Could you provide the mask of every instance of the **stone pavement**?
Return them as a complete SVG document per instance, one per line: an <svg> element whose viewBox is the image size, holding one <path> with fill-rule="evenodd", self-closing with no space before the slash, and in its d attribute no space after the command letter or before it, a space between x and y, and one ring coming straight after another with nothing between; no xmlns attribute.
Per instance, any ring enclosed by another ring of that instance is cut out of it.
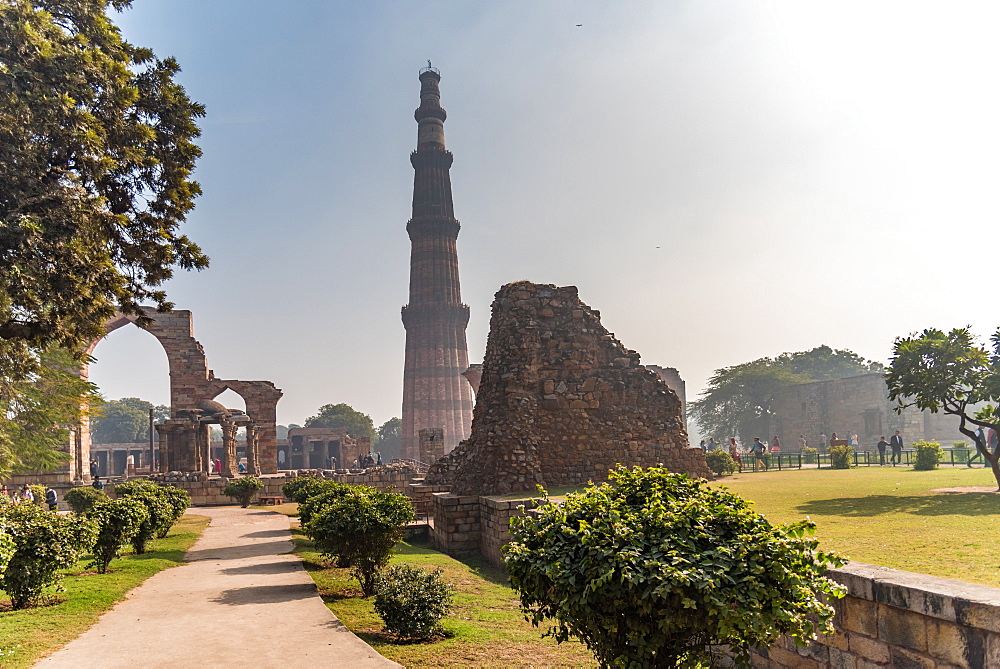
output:
<svg viewBox="0 0 1000 669"><path fill-rule="evenodd" d="M274 512L234 507L199 507L191 512L211 517L211 523L186 556L190 563L160 572L143 583L97 622L91 629L59 651L37 663L35 667L172 668L187 666L218 668L250 666L260 669L275 667L400 667L382 656L347 629L324 605L311 579L292 550L288 517Z"/></svg>

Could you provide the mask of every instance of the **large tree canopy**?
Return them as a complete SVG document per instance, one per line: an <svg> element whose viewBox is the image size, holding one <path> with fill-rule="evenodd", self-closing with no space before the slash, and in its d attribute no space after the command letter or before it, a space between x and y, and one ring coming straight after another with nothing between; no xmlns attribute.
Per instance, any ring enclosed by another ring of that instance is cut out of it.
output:
<svg viewBox="0 0 1000 669"><path fill-rule="evenodd" d="M985 436L977 433L977 428L990 429L1000 432L1000 407L993 403L1000 402L1000 329L991 337L992 351L979 344L968 328L956 328L947 333L936 329L927 329L920 333L897 339L886 378L890 399L897 402L897 412L911 405L932 412L942 411L960 418L959 431L969 437L991 467L1000 490L1000 443L991 450Z"/></svg>
<svg viewBox="0 0 1000 669"><path fill-rule="evenodd" d="M192 141L200 134L195 119L204 115L204 107L192 101L174 78L180 69L173 58L157 59L150 50L126 43L105 12L127 7L131 0L6 0L0 4L0 363L5 373L30 371L41 348L55 344L74 350L103 333L100 326L117 310L137 314L140 301L151 301L161 308L171 307L160 287L176 265L185 269L206 267L208 258L178 229L201 189L190 177L200 150Z"/></svg>
<svg viewBox="0 0 1000 669"><path fill-rule="evenodd" d="M96 410L92 422L91 434L93 442L101 444L118 443L146 443L149 438L149 412L152 408L154 423L162 423L169 415L169 407L158 405L136 398L123 398L119 400L109 400L102 403Z"/></svg>
<svg viewBox="0 0 1000 669"><path fill-rule="evenodd" d="M779 391L794 384L841 378L869 373L882 373L885 368L880 363L867 360L848 350L836 350L824 345L808 351L782 354L774 358L763 358L746 363L716 370L707 387L698 400L690 403L690 414L697 422L704 434L723 439L734 435L747 444L755 436L765 437L768 423L773 416L772 405Z"/></svg>
<svg viewBox="0 0 1000 669"><path fill-rule="evenodd" d="M377 433L378 439L376 443L378 449L382 454L383 460L387 461L392 459L401 457L402 445L402 421L398 416L390 419L378 428Z"/></svg>
<svg viewBox="0 0 1000 669"><path fill-rule="evenodd" d="M71 427L79 422L87 402L100 402L95 386L79 377L77 363L66 353L58 348L41 352L41 366L28 378L15 381L0 377L0 480L12 473L49 470L66 463L68 456L62 447L68 442Z"/></svg>
<svg viewBox="0 0 1000 669"><path fill-rule="evenodd" d="M305 427L309 428L313 427L342 428L347 430L353 437L369 437L374 444L376 434L372 419L366 414L357 411L347 404L342 403L337 405L328 404L321 407L316 415L306 419Z"/></svg>

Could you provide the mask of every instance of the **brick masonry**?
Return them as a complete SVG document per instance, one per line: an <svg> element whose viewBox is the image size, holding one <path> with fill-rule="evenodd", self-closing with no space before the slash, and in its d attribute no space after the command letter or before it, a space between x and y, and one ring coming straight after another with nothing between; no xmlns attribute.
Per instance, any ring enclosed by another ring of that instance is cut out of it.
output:
<svg viewBox="0 0 1000 669"><path fill-rule="evenodd" d="M503 286L496 295L470 438L431 467L426 482L451 486L456 495L490 495L533 490L537 483L546 486L577 485L602 481L616 464L648 466L662 463L672 470L712 478L700 449L689 447L679 398L655 372L641 366L639 353L627 349L601 325L600 314L579 300L576 288L520 282Z"/></svg>

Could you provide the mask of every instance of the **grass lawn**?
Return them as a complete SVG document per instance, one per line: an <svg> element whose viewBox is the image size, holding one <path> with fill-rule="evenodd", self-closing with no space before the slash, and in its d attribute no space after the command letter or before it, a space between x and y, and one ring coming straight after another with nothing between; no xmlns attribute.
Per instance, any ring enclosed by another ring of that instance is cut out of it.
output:
<svg viewBox="0 0 1000 669"><path fill-rule="evenodd" d="M392 563L404 562L430 570L439 567L443 570L443 578L456 587L453 613L442 622L450 636L431 643L399 644L381 633L382 623L374 608L372 600L363 598L357 582L349 576L349 569L328 568L305 536L293 529L299 555L315 581L326 604L345 625L384 656L409 667L497 667L520 666L547 667L558 666L597 667L592 654L579 642L558 643L540 637L544 629L532 627L519 612L517 596L507 584L506 576L501 570L480 559L455 559L424 545L404 542L397 546ZM277 506L279 511L294 515L296 504Z"/></svg>
<svg viewBox="0 0 1000 669"><path fill-rule="evenodd" d="M62 581L65 592L54 593L49 604L31 609L16 611L9 610L10 598L0 597L0 648L4 653L0 658L0 666L7 668L28 667L36 660L54 651L78 636L94 624L100 615L124 598L126 593L157 572L182 563L183 554L198 538L208 523L208 517L186 514L174 526L166 538L154 540L152 550L143 555L125 555L111 562L108 573L102 574L86 570L85 565L91 560L88 555L74 567L64 572L68 576Z"/></svg>
<svg viewBox="0 0 1000 669"><path fill-rule="evenodd" d="M818 524L817 535L824 550L833 550L858 561L1000 588L1000 493L934 493L933 489L970 486L997 486L990 469L959 467L917 472L911 468L886 466L843 470L822 469L784 471L728 476L714 482L755 503L755 508L773 523L788 523L809 516Z"/></svg>

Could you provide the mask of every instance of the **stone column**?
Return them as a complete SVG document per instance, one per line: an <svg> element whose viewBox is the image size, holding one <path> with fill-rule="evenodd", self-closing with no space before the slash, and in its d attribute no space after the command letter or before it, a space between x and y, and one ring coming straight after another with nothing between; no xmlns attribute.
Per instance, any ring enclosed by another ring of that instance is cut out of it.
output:
<svg viewBox="0 0 1000 669"><path fill-rule="evenodd" d="M227 420L223 420L221 424L223 436L222 476L229 478L233 478L237 475L236 460L236 434L238 427L234 422Z"/></svg>
<svg viewBox="0 0 1000 669"><path fill-rule="evenodd" d="M245 425L246 433L247 470L250 475L259 476L261 472L259 467L258 456L259 435L256 425L251 422Z"/></svg>

